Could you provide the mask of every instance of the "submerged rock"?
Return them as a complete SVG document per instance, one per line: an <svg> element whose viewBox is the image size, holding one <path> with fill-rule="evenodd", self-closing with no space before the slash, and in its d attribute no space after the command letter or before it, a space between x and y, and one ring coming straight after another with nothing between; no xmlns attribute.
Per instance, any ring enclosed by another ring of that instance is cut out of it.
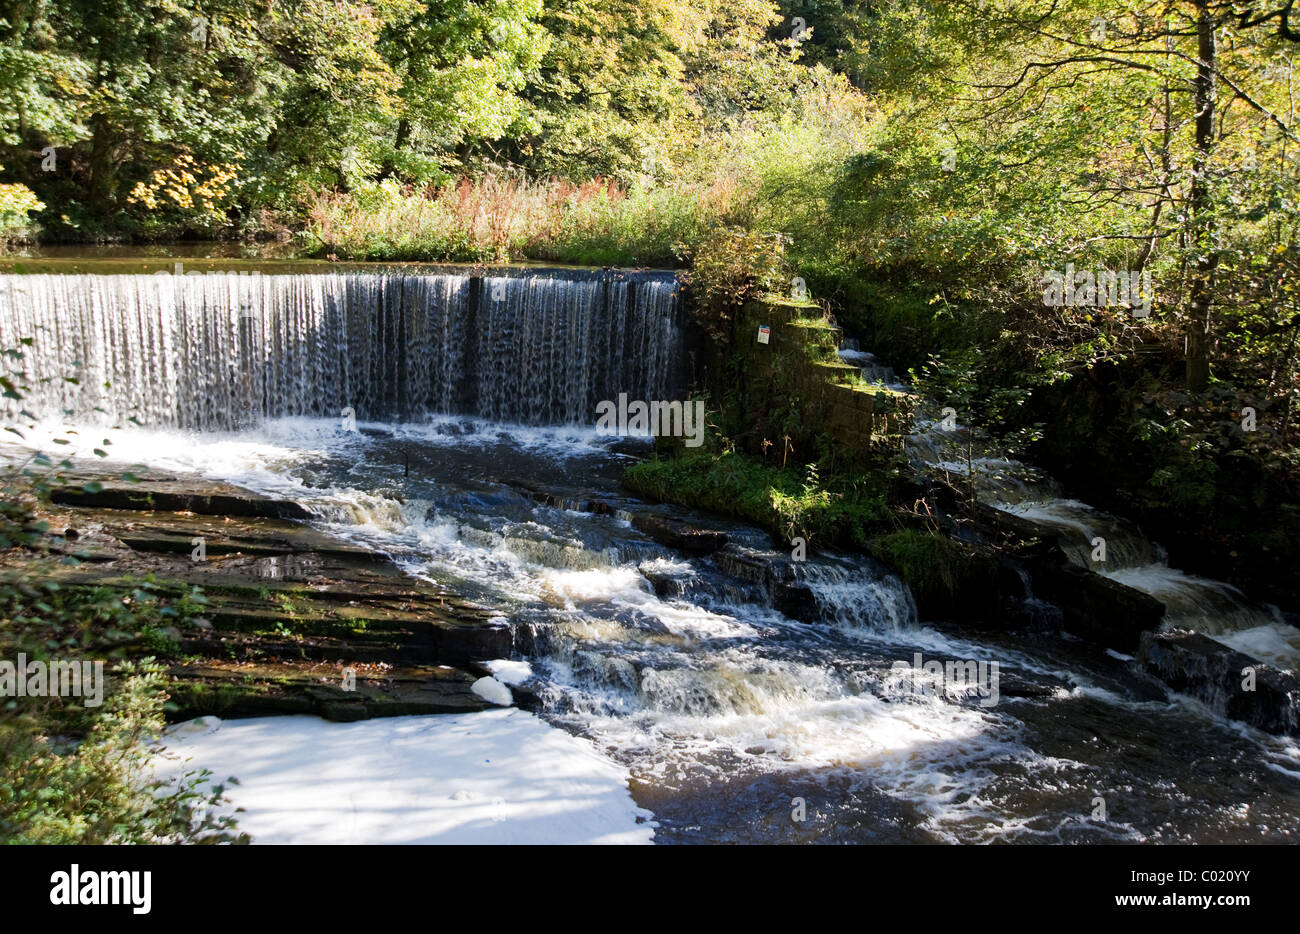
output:
<svg viewBox="0 0 1300 934"><path fill-rule="evenodd" d="M1160 678L1175 691L1193 696L1226 717L1242 721L1270 733L1300 735L1300 685L1295 676L1259 662L1204 635L1188 631L1143 633L1137 659L1143 669Z"/></svg>
<svg viewBox="0 0 1300 934"><path fill-rule="evenodd" d="M727 533L717 530L705 529L659 515L636 515L632 520L633 526L657 542L668 547L699 554L711 553L725 546L728 541Z"/></svg>

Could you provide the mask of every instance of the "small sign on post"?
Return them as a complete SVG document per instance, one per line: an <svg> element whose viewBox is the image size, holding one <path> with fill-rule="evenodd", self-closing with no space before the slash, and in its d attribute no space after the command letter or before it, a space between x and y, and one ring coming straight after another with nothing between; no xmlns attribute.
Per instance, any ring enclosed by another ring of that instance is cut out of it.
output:
<svg viewBox="0 0 1300 934"><path fill-rule="evenodd" d="M770 336L770 327L765 325L759 327L757 341L761 344L768 344Z"/></svg>

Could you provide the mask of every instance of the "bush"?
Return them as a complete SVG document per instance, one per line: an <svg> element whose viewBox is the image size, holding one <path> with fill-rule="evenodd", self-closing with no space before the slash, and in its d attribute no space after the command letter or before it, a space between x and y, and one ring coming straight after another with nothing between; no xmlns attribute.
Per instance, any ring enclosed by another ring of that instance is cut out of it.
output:
<svg viewBox="0 0 1300 934"><path fill-rule="evenodd" d="M171 627L183 623L204 605L197 588L171 600L148 578L131 588L62 585L39 571L0 583L0 659L15 659L20 652L31 661L102 661L107 673L102 706L86 707L79 698L17 696L0 699L0 842L80 844L118 843L247 842L235 830L233 818L215 815L223 801L224 786L205 787L209 774L188 772L178 782L155 779L151 768L160 752L146 743L161 733L166 698L162 668L153 658L153 649L174 649ZM18 566L51 567L56 559L48 553L48 523L41 519L41 501L72 463L37 455L0 473L0 549L14 553ZM26 381L21 371L22 351L10 350L3 355L12 367L0 380L5 395L20 405Z"/></svg>
<svg viewBox="0 0 1300 934"><path fill-rule="evenodd" d="M481 262L532 259L585 264L675 266L684 244L697 240L707 217L726 208L729 192L726 185L625 188L612 179L596 178L578 185L558 179L534 183L515 177L490 175L476 181L463 179L453 185L420 189L404 188L394 180L360 186L350 193L320 192L307 198L308 234L318 253L356 260L411 260Z"/></svg>
<svg viewBox="0 0 1300 934"><path fill-rule="evenodd" d="M21 184L0 184L0 240L9 239L17 239L26 234L29 223L28 215L33 212L43 210L45 206L31 189Z"/></svg>
<svg viewBox="0 0 1300 934"><path fill-rule="evenodd" d="M751 298L782 289L788 269L784 259L786 239L780 235L757 232L740 227L718 226L708 232L693 251L690 278L695 300L693 316L708 336L720 346L730 342L731 323L737 313Z"/></svg>
<svg viewBox="0 0 1300 934"><path fill-rule="evenodd" d="M224 802L222 785L207 786L212 775L206 771L188 771L178 783L154 777L150 768L159 752L144 745L163 728L163 669L149 658L136 663L122 662L115 671L117 685L80 741L46 735L50 711L41 716L3 716L0 725L0 841L23 844L140 844L248 842L246 835L236 834L234 817L216 815L215 808Z"/></svg>
<svg viewBox="0 0 1300 934"><path fill-rule="evenodd" d="M736 517L763 527L783 541L802 536L810 545L815 539L829 545L863 545L868 539L869 528L885 518L886 487L876 479L864 476L840 478L828 483L821 480L815 466L780 468L728 449L718 453L687 453L675 458L656 458L630 467L624 474L624 484L639 494Z"/></svg>

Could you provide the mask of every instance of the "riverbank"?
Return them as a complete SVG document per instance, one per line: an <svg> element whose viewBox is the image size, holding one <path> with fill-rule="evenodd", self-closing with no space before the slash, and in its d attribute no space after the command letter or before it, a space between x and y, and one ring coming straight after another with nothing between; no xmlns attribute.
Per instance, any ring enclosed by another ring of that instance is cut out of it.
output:
<svg viewBox="0 0 1300 934"><path fill-rule="evenodd" d="M242 542L234 533L222 538L201 502L166 486L197 468L273 502L297 504L342 549L361 548L506 619L529 673L498 671L522 706L626 770L627 788L638 806L654 812L656 842L912 842L1002 840L1284 840L1295 743L1222 718L1206 705L1172 693L1131 661L1087 641L1060 636L1060 617L951 620L917 612L903 583L869 558L812 551L799 567L759 529L625 496L617 479L632 459L570 431L483 424L448 418L425 424L361 424L354 434L328 419L282 421L234 434L114 432L113 464L153 463L153 510L114 509L119 533L140 543L161 533L130 527L167 504L218 548ZM269 771L252 773L259 787L230 786L229 798L259 807L261 834L338 806L345 824L352 807L342 791L369 802L363 783L387 779L358 760L313 759L313 742L294 728L283 739L298 752L264 764L286 767L283 787ZM1001 666L997 703L985 708L975 698L898 692L894 665L925 659L992 660ZM482 831L482 802L447 784L427 806L429 834L443 834L443 818ZM193 761L224 781L243 734L222 727ZM1111 824L1087 819L1093 786L1118 782L1132 788ZM350 725L311 721L329 750L337 727L385 732L427 717L377 717ZM331 777L303 810L281 793L315 765ZM1188 762L1159 765L1168 783L1151 783L1148 755L1158 735L1187 752ZM191 563L191 539L150 515L169 540L173 559ZM385 834L394 825L361 806L358 832ZM792 821L793 798L808 801L808 821ZM383 768L424 768L395 752ZM1180 795L1192 787L1204 804L1188 811ZM295 642L271 631L260 647ZM426 807L399 782L400 800ZM276 558L224 553L227 562ZM472 677L481 668L448 662ZM105 481L98 495L121 495ZM225 726L260 723L231 717Z"/></svg>
<svg viewBox="0 0 1300 934"><path fill-rule="evenodd" d="M142 593L192 611L172 615L176 625L138 635L132 654L152 654L164 661L169 727L149 765L155 778L171 785L203 769L213 776L194 788L204 794L220 781L225 798L212 817L231 817L253 843L650 843L654 825L628 794L628 772L580 740L515 707L509 686L527 675L527 664L509 661L513 639L504 619L440 586L406 575L383 555L310 528L301 505L195 475L142 471L125 480L100 465L83 463L60 475L37 517L50 528L44 541L0 555L0 585L115 592L128 601Z"/></svg>

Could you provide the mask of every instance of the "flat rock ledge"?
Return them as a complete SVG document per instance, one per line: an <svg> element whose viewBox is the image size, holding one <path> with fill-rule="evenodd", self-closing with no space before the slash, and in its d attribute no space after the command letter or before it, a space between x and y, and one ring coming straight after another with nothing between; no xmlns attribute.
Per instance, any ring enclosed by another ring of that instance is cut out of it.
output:
<svg viewBox="0 0 1300 934"><path fill-rule="evenodd" d="M390 715L477 711L493 706L470 689L484 661L514 654L513 629L495 613L439 585L409 577L383 555L350 544L304 524L311 515L295 502L271 498L229 484L149 473L133 481L108 478L92 469L52 491L44 518L51 524L45 552L15 549L0 555L0 576L7 580L55 579L64 587L117 587L130 592L149 574L159 594L179 597L198 585L208 601L202 619L169 633L176 646L170 669L171 719L182 720L209 713L225 717L310 713L341 722ZM203 539L203 557L196 560L194 539Z"/></svg>

